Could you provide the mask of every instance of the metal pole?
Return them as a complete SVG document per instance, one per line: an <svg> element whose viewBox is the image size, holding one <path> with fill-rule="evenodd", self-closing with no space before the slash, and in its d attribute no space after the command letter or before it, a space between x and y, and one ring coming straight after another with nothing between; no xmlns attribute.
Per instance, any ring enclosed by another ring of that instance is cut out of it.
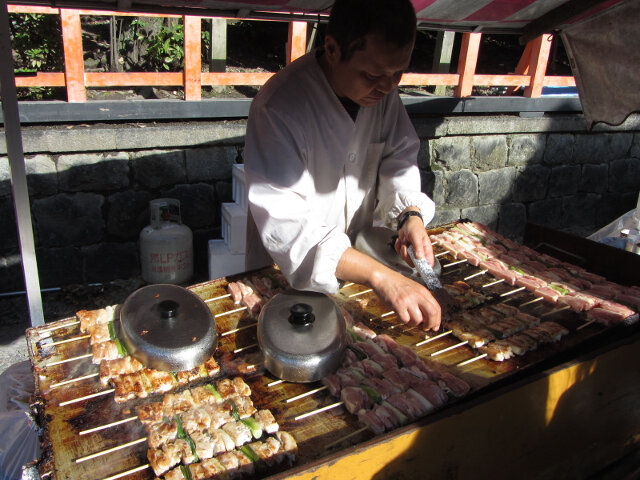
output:
<svg viewBox="0 0 640 480"><path fill-rule="evenodd" d="M2 0L0 7L0 65L4 65L0 70L0 92L2 96L2 107L4 123L6 145L9 161L15 212L17 224L31 325L35 326L44 325L44 319L36 257L30 206L27 183L15 81L10 34L8 9L6 0Z"/></svg>

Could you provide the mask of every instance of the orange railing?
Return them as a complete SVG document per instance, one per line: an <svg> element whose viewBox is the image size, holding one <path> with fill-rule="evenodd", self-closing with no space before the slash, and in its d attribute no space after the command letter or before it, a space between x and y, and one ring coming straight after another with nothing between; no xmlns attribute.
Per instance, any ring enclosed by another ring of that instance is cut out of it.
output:
<svg viewBox="0 0 640 480"><path fill-rule="evenodd" d="M201 17L112 12L104 11L9 5L9 13L31 13L56 14L61 16L65 72L38 72L33 76L16 78L16 87L66 87L68 102L86 102L86 87L176 86L184 87L184 100L201 100L201 86L263 85L273 73L213 72L203 72L201 62ZM184 18L184 72L85 72L84 68L81 25L80 15L139 16L156 16ZM475 73L482 33L463 33L457 73L405 73L400 84L406 86L453 86L455 97L471 97L473 86L507 86L510 92L519 87L524 87L524 97L540 97L543 86L576 86L572 76L547 76L546 71L553 35L545 34L528 43L514 73L501 75L481 75ZM307 41L307 22L291 21L289 25L289 35L287 47L287 63L305 54Z"/></svg>

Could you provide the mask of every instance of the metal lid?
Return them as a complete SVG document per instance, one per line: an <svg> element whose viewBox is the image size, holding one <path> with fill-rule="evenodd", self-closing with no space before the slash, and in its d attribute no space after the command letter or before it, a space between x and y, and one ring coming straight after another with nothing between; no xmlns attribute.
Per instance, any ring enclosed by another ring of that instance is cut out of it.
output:
<svg viewBox="0 0 640 480"><path fill-rule="evenodd" d="M294 291L276 294L263 308L259 317L258 338L264 357L266 368L277 377L292 382L313 382L336 370L341 365L347 341L344 318L338 307L328 296L319 293Z"/></svg>
<svg viewBox="0 0 640 480"><path fill-rule="evenodd" d="M420 277L414 269L408 265L396 251L394 246L395 238L395 232L389 228L383 227L369 227L359 232L356 237L354 244L355 249L370 256L390 268L408 277L420 282ZM441 265L436 257L433 269L436 275L440 275Z"/></svg>
<svg viewBox="0 0 640 480"><path fill-rule="evenodd" d="M121 335L124 344L131 355L149 368L168 371L182 371L191 369L207 360L214 353L217 342L217 334L215 321L208 307L198 295L180 286L168 284L156 284L143 287L131 294L125 301L120 311Z"/></svg>

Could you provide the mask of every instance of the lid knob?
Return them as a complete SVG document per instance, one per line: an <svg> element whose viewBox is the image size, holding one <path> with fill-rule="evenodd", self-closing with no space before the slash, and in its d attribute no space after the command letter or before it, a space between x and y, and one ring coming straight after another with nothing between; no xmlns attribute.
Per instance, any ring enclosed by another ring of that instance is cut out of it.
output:
<svg viewBox="0 0 640 480"><path fill-rule="evenodd" d="M295 303L290 309L290 315L288 319L290 323L296 325L300 326L304 326L309 325L315 321L315 316L313 313L312 307L308 304L304 303Z"/></svg>
<svg viewBox="0 0 640 480"><path fill-rule="evenodd" d="M174 318L177 314L177 312L179 305L176 301L170 300L163 300L158 305L158 309L160 313L161 318L165 319L169 319Z"/></svg>

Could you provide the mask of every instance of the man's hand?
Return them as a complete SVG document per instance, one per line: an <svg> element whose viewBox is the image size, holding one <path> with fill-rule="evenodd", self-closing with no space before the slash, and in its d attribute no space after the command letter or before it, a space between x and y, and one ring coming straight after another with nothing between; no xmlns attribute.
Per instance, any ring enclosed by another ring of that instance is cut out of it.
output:
<svg viewBox="0 0 640 480"><path fill-rule="evenodd" d="M371 257L350 247L342 256L338 264L336 275L340 279L370 286L383 301L393 308L401 322L412 326L421 325L423 330L438 330L441 322L441 311L440 306L426 287L383 265Z"/></svg>
<svg viewBox="0 0 640 480"><path fill-rule="evenodd" d="M426 258L432 267L435 263L435 259L431 243L422 219L416 216L409 216L398 232L398 237L395 243L395 250L403 259L408 265L414 266L408 254L408 246L413 245L416 258Z"/></svg>

